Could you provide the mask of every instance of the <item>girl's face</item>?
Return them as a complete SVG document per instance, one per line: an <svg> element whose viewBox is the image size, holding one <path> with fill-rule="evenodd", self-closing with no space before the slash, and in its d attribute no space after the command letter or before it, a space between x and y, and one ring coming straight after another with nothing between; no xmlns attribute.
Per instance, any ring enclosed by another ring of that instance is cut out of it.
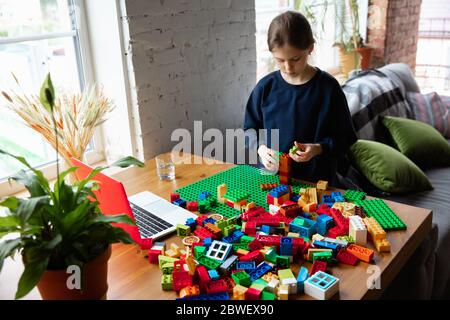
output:
<svg viewBox="0 0 450 320"><path fill-rule="evenodd" d="M303 74L307 65L308 55L313 51L314 43L308 48L304 50L298 49L287 44L282 47L276 47L272 50L272 54L278 67L282 73L291 78L297 77Z"/></svg>

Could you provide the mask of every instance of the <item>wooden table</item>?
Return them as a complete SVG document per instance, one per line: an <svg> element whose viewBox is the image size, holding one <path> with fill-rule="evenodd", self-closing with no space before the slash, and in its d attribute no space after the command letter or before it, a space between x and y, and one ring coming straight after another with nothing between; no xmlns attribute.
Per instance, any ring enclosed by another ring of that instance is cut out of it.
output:
<svg viewBox="0 0 450 320"><path fill-rule="evenodd" d="M407 261L410 256L423 240L431 229L432 214L430 210L410 206L389 201L385 201L407 225L407 231L388 231L388 239L391 243L392 247L391 253L375 253L374 263L370 264L359 262L356 267L340 264L331 268L332 274L340 279L340 293L334 298L345 299L374 299L379 298L383 291L391 282ZM115 244L113 248L113 253L109 263L109 271L108 278L109 284L108 299L174 299L177 295L172 291L162 291L160 282L161 273L157 265L151 265L137 250L136 246L131 245ZM211 165L201 164L177 164L176 169L176 179L172 181L160 181L156 175L155 160L148 160L145 168L129 168L114 175L114 177L123 182L128 195L148 190L167 199L172 191L204 178L233 167L232 164L219 163ZM23 270L23 266L19 258L14 261L8 259L0 276L0 299L13 299L17 286L18 280ZM368 289L367 282L369 278L374 275L375 267L379 267L381 289ZM174 242L181 245L180 239L173 235L160 240L169 243ZM39 292L35 288L25 299L40 299ZM291 296L291 298L310 299L305 295ZM296 273L300 266L294 265L293 269ZM310 263L305 263L305 267L310 267ZM370 243L368 247L374 248Z"/></svg>

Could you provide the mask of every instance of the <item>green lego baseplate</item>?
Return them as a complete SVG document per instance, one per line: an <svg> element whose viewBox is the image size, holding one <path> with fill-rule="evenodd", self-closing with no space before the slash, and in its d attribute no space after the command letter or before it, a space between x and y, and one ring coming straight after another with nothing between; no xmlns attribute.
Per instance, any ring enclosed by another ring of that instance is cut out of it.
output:
<svg viewBox="0 0 450 320"><path fill-rule="evenodd" d="M246 165L238 165L232 168L201 180L176 190L175 192L180 193L181 198L188 201L197 201L200 192L207 191L216 197L217 193L217 186L226 183L228 192L236 188L249 193L248 202L253 202L257 205L262 207L269 212L269 206L266 201L266 196L269 191L262 191L259 185L269 183L279 183L279 175L269 174L260 169ZM239 211L224 204L218 202L216 206L212 207L209 211L221 214L226 218L230 218L239 215ZM291 185L294 193L298 194L301 188L307 188L312 186L293 179Z"/></svg>
<svg viewBox="0 0 450 320"><path fill-rule="evenodd" d="M351 189L347 189L344 195L344 198L348 201L352 201L352 202L365 199L366 194L365 192Z"/></svg>
<svg viewBox="0 0 450 320"><path fill-rule="evenodd" d="M355 204L359 205L363 207L367 216L375 218L380 225L385 231L396 230L404 230L408 227L406 225L382 199L373 199L371 200L361 200L355 201Z"/></svg>

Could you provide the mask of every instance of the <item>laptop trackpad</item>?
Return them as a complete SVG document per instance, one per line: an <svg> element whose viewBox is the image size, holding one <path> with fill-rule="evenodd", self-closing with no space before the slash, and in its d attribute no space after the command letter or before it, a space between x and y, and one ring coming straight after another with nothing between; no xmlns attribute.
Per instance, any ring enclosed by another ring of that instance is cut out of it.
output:
<svg viewBox="0 0 450 320"><path fill-rule="evenodd" d="M160 217L163 217L167 215L172 213L179 208L176 206L167 201L163 200L159 200L150 204L143 206L144 209Z"/></svg>

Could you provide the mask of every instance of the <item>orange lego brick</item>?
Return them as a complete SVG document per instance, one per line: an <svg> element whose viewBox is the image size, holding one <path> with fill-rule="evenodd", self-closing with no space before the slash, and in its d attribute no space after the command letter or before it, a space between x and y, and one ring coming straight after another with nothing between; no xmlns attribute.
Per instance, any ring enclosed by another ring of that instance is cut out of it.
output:
<svg viewBox="0 0 450 320"><path fill-rule="evenodd" d="M352 244L347 248L348 251L354 255L359 259L363 261L368 263L372 260L374 255L374 251L370 249L358 245Z"/></svg>

